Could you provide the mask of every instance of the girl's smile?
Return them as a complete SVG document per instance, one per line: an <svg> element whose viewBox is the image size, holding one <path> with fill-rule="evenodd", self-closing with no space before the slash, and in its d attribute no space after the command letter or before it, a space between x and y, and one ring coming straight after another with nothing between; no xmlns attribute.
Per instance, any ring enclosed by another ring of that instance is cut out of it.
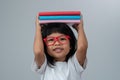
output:
<svg viewBox="0 0 120 80"><path fill-rule="evenodd" d="M55 51L57 53L59 53L63 51L64 49L65 48L57 47L52 50Z"/></svg>

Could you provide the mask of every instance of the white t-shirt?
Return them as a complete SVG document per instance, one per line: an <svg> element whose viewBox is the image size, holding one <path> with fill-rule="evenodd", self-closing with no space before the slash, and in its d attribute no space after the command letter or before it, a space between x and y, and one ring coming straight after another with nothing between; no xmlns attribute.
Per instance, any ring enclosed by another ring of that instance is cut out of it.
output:
<svg viewBox="0 0 120 80"><path fill-rule="evenodd" d="M84 71L84 70L86 66L86 59L84 64L83 68L79 63L76 57L76 55L72 56L74 57L69 58L68 62L55 62L55 66L51 67L50 68L47 64L47 60L45 58L45 61L39 70L38 67L35 61L34 61L32 65L32 69L35 73L36 72L40 74L40 78L42 78L39 80L82 80L81 76L83 71Z"/></svg>

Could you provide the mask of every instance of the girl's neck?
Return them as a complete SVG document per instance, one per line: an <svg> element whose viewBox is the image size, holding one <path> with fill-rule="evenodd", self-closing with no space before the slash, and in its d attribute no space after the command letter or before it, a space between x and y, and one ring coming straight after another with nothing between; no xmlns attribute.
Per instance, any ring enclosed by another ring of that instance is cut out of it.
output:
<svg viewBox="0 0 120 80"><path fill-rule="evenodd" d="M56 59L53 61L58 62L66 62L65 59L66 58L62 59Z"/></svg>

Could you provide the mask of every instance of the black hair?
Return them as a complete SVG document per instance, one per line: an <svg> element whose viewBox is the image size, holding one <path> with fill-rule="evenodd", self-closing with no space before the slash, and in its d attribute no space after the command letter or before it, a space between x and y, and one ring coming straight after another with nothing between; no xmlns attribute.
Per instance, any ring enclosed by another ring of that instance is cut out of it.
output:
<svg viewBox="0 0 120 80"><path fill-rule="evenodd" d="M71 48L67 56L66 55L66 60L64 61L68 61L69 58L75 54L76 48L76 38L72 30L67 24L63 23L49 23L45 25L41 25L42 27L41 31L42 33L42 37L43 39L47 37L49 35L53 33L57 33L55 32L67 35L71 36L70 37L70 48ZM44 41L43 40L44 44L44 49L47 59L48 66L49 65L54 65L54 58L49 55L47 51L47 46L46 46Z"/></svg>

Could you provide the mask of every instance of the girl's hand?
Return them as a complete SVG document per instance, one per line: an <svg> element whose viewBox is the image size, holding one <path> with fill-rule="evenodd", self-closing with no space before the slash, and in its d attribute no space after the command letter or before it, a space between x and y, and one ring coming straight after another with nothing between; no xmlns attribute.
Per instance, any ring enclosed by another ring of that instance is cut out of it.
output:
<svg viewBox="0 0 120 80"><path fill-rule="evenodd" d="M81 19L79 24L75 24L71 26L78 32L81 27L83 27L83 16L81 14Z"/></svg>
<svg viewBox="0 0 120 80"><path fill-rule="evenodd" d="M36 29L41 29L42 25L41 26L38 18L40 16L37 14L35 23Z"/></svg>
<svg viewBox="0 0 120 80"><path fill-rule="evenodd" d="M36 27L40 27L39 22L39 18L38 20L39 15L36 16L36 22L35 20Z"/></svg>

